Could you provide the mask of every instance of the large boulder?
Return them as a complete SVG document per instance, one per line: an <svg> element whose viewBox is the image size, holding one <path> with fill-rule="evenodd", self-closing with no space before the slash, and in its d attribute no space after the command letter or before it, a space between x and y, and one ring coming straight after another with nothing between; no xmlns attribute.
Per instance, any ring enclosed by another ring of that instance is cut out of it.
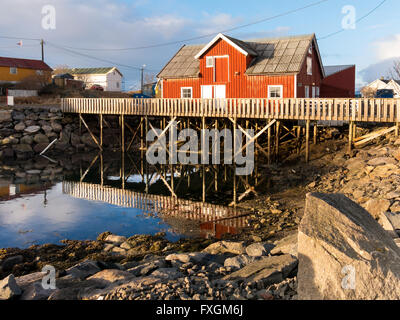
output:
<svg viewBox="0 0 400 320"><path fill-rule="evenodd" d="M400 250L390 236L368 212L357 204L341 194L331 194L311 193L307 194L305 212L299 228L298 243L299 266L298 273L298 289L299 299L358 299L362 300L381 299L400 299Z"/></svg>

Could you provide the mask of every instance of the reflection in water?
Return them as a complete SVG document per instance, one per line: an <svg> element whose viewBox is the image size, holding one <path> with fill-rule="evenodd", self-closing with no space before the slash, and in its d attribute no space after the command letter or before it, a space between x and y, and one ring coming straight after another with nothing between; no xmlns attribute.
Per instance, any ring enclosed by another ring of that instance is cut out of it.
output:
<svg viewBox="0 0 400 320"><path fill-rule="evenodd" d="M142 160L134 160L128 156L121 158L109 157L100 154L62 170L51 162L52 170L59 172L60 176L48 178L46 168L41 170L33 170L23 179L16 178L23 175L13 169L11 175L4 174L0 168L0 247L25 247L35 243L55 243L63 239L95 239L98 234L107 230L117 234L128 236L135 234L154 234L161 231L165 231L169 240L177 240L182 237L220 237L226 233L237 233L245 226L246 212L220 204L230 204L234 196L239 200L242 194L248 195L250 190L256 191L261 180L258 176L237 178L232 175L233 169L226 166L150 166ZM21 183L25 180L32 183Z"/></svg>

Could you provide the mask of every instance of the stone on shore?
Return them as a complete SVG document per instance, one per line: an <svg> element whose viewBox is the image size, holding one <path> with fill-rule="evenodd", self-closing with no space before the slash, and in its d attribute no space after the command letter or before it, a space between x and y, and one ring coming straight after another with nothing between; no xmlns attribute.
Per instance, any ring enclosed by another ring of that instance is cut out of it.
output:
<svg viewBox="0 0 400 320"><path fill-rule="evenodd" d="M241 254L243 255L234 256L236 257L227 258L224 263L224 267L232 267L238 269L242 268L245 266L258 260L259 256L250 256L246 254Z"/></svg>
<svg viewBox="0 0 400 320"><path fill-rule="evenodd" d="M101 271L96 261L86 260L66 270L67 275L69 275L75 278L83 279L88 277Z"/></svg>
<svg viewBox="0 0 400 320"><path fill-rule="evenodd" d="M285 255L264 257L257 261L250 264L239 270L228 275L223 278L225 280L241 280L247 283L252 283L262 281L264 286L282 282L286 278L296 269L298 262L296 258L288 254Z"/></svg>
<svg viewBox="0 0 400 320"><path fill-rule="evenodd" d="M127 240L126 237L122 236L121 236L110 234L105 239L105 241L111 243L115 245L119 245L126 241Z"/></svg>
<svg viewBox="0 0 400 320"><path fill-rule="evenodd" d="M299 228L298 243L299 260L298 281L298 291L299 299L330 299L334 300L349 299L365 300L380 299L400 299L400 250L390 236L368 212L357 204L341 194L331 194L312 193L307 194L305 212Z"/></svg>
<svg viewBox="0 0 400 320"><path fill-rule="evenodd" d="M390 201L385 199L370 199L365 203L364 208L376 219L377 219L390 208Z"/></svg>
<svg viewBox="0 0 400 320"><path fill-rule="evenodd" d="M12 298L21 294L21 290L17 284L15 279L13 275L11 274L8 276L0 281L0 300L7 300Z"/></svg>
<svg viewBox="0 0 400 320"><path fill-rule="evenodd" d="M248 256L257 257L263 256L267 256L271 251L274 247L274 245L269 243L263 243L257 242L259 243L254 243L246 247L246 249L245 249Z"/></svg>
<svg viewBox="0 0 400 320"><path fill-rule="evenodd" d="M297 241L298 235L296 231L295 233L275 242L275 247L271 250L271 254L273 255L286 254L290 254L296 257L298 256L298 247L297 249L298 243Z"/></svg>
<svg viewBox="0 0 400 320"><path fill-rule="evenodd" d="M219 254L226 253L241 254L245 253L245 249L244 242L242 241L237 242L229 241L220 241L215 243L214 243L205 248L203 251L204 252L212 254Z"/></svg>

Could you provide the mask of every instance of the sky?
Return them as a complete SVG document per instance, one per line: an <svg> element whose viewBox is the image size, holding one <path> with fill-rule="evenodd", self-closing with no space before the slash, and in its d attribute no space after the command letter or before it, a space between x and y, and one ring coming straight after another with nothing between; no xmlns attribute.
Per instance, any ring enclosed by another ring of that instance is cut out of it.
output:
<svg viewBox="0 0 400 320"><path fill-rule="evenodd" d="M247 1L227 0L204 0L200 1L166 0L1 0L0 21L0 56L37 59L41 58L40 38L45 40L45 61L53 68L62 65L73 67L97 67L116 66L124 75L124 90L138 87L140 80L140 68L145 64L145 74L156 75L182 45L207 43L219 32L235 29L224 33L243 40L248 39L316 33L323 65L356 64L356 87L360 88L364 84L382 76L388 76L395 60L400 59L400 24L398 20L400 0L387 0L367 17L361 18L380 4L384 0L251 0ZM54 8L55 15L47 10L48 6ZM314 3L315 5L302 10L294 11ZM115 50L135 47L135 50ZM156 46L156 45L174 42L168 45ZM22 47L16 44L22 40Z"/></svg>

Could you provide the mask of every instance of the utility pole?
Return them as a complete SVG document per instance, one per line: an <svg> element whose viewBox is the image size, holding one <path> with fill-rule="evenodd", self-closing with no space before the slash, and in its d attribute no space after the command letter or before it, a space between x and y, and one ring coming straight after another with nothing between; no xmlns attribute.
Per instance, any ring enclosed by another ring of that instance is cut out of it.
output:
<svg viewBox="0 0 400 320"><path fill-rule="evenodd" d="M42 61L44 61L44 41L42 38L40 44L41 42L41 49Z"/></svg>
<svg viewBox="0 0 400 320"><path fill-rule="evenodd" d="M144 84L144 68L147 66L145 65L144 64L141 68L141 94L143 94Z"/></svg>

